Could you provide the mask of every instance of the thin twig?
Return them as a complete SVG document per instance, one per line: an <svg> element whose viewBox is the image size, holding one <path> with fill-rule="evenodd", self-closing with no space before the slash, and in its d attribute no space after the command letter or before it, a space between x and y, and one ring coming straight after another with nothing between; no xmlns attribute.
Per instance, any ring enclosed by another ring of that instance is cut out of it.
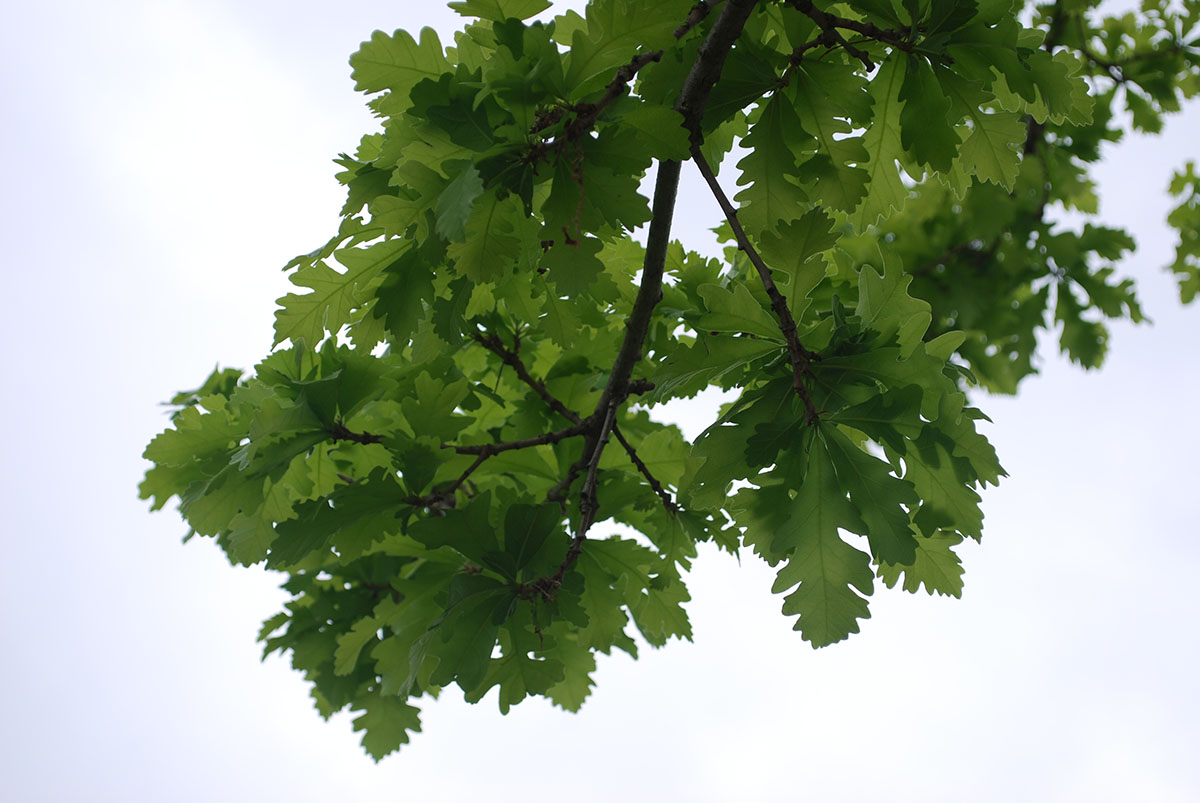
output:
<svg viewBox="0 0 1200 803"><path fill-rule="evenodd" d="M874 65L867 53L847 41L837 29L842 28L866 34L864 29L871 29L881 35L894 35L896 42L882 39L881 36L870 36L870 38L894 44L904 39L896 32L888 32L868 23L862 23L833 15L816 8L811 0L789 0L790 4L813 21L822 31L827 42L841 46L848 54L862 62L867 71L874 69Z"/></svg>
<svg viewBox="0 0 1200 803"><path fill-rule="evenodd" d="M504 363L512 368L520 380L536 392L550 408L565 418L577 424L582 422L582 418L550 393L545 384L531 375L521 360L516 346L518 342L514 337L514 349L508 349L498 335L492 334L483 335L476 333L473 338L490 351L497 355Z"/></svg>
<svg viewBox="0 0 1200 803"><path fill-rule="evenodd" d="M490 444L458 446L443 443L443 448L453 448L457 454L472 454L477 457L468 468L449 486L427 495L406 497L403 501L417 506L441 508L454 506L451 502L455 493L466 483L471 475L489 458L504 452L558 442L567 438L583 434L594 425L592 421L581 421L571 427L522 440Z"/></svg>
<svg viewBox="0 0 1200 803"><path fill-rule="evenodd" d="M587 473L580 496L580 505L581 519L575 535L563 559L555 573L539 581L540 587L552 592L560 586L566 573L577 559L586 540L586 534L595 520L599 507L597 492L599 463L615 422L617 403L613 402L609 407L587 465Z"/></svg>
<svg viewBox="0 0 1200 803"><path fill-rule="evenodd" d="M565 510L565 498L571 486L586 466L588 459L588 454L586 453L569 467L564 477L547 493L546 502L557 502L563 505Z"/></svg>
<svg viewBox="0 0 1200 803"><path fill-rule="evenodd" d="M670 512L676 513L682 510L658 480L650 471L648 467L640 457L634 448L624 436L620 429L614 426L613 434L624 449L639 472L646 478L652 489L661 499L665 508Z"/></svg>
<svg viewBox="0 0 1200 803"><path fill-rule="evenodd" d="M345 426L340 418L333 424L328 426L326 430L331 437L335 442L342 441L349 441L361 444L370 444L379 443L383 440L383 436L369 433L357 433L350 430Z"/></svg>
<svg viewBox="0 0 1200 803"><path fill-rule="evenodd" d="M619 69L612 80L606 86L606 91L600 99L593 103L577 104L568 108L577 116L565 124L562 134L551 140L535 142L524 157L524 162L535 162L546 156L551 151L561 152L569 144L577 140L593 128L604 109L628 92L630 84L642 68L661 59L664 51L658 50L637 55ZM538 115L529 133L536 135L560 121L565 113L561 106L550 111Z"/></svg>
<svg viewBox="0 0 1200 803"><path fill-rule="evenodd" d="M824 32L814 39L794 49L789 58L788 66L777 82L780 87L787 86L790 82L792 75L799 66L805 53L814 48L824 46L831 48L836 46L836 42L831 42L828 35Z"/></svg>
<svg viewBox="0 0 1200 803"><path fill-rule="evenodd" d="M1111 80L1118 84L1124 85L1130 82L1139 83L1136 78L1132 79L1126 75L1125 68L1129 65L1163 56L1178 54L1182 49L1181 43L1173 39L1170 46L1162 49L1145 50L1133 53L1119 60L1104 57L1092 50L1088 43L1089 39L1080 16L1076 20L1080 43L1077 49L1080 54L1095 66L1103 69Z"/></svg>
<svg viewBox="0 0 1200 803"><path fill-rule="evenodd" d="M466 482L473 472L481 466L491 455L481 453L465 471L449 486L432 493L422 496L408 496L404 501L415 506L431 508L438 510L454 506L452 501L456 492Z"/></svg>
<svg viewBox="0 0 1200 803"><path fill-rule="evenodd" d="M693 159L721 207L738 243L738 248L745 253L758 272L778 321L786 343L792 368L794 390L804 404L807 423L811 425L817 421L818 415L804 384L803 378L811 363L818 356L803 347L798 338L796 324L784 297L775 284L769 268L753 246L741 225L735 208L717 181L699 146L692 146Z"/></svg>
<svg viewBox="0 0 1200 803"><path fill-rule="evenodd" d="M583 420L569 427L520 440L488 444L470 445L461 445L443 444L441 448L452 448L456 453L489 456L508 451L534 447L539 445L552 444L568 438L584 434L595 427L591 420Z"/></svg>

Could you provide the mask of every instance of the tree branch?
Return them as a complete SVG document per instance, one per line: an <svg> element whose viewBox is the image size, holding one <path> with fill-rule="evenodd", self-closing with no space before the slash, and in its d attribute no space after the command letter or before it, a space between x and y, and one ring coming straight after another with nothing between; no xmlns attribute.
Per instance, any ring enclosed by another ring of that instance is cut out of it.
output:
<svg viewBox="0 0 1200 803"><path fill-rule="evenodd" d="M467 455L472 454L477 457L468 468L449 486L426 495L406 497L403 501L416 506L433 508L438 510L453 506L454 494L483 463L492 456L508 451L534 447L540 445L558 442L567 438L583 434L595 426L594 422L581 420L571 427L527 439L491 444L457 446L443 443L442 448L452 448L459 454Z"/></svg>
<svg viewBox="0 0 1200 803"><path fill-rule="evenodd" d="M622 432L614 425L613 434L624 449L637 469L646 479L654 492L658 495L669 512L676 513L682 510L641 459L634 448L624 436Z"/></svg>
<svg viewBox="0 0 1200 803"><path fill-rule="evenodd" d="M815 7L812 0L788 0L790 5L813 20L822 32L821 38L828 44L841 46L848 54L862 62L867 71L874 69L874 65L867 53L847 41L837 29L841 28L866 34L864 29L870 29L881 35L888 35L902 41L900 33L885 31L872 24L859 22L835 16ZM878 36L869 36L895 45L895 41L885 40Z"/></svg>
<svg viewBox="0 0 1200 803"><path fill-rule="evenodd" d="M1125 73L1125 68L1138 62L1179 53L1184 47L1177 39L1172 38L1170 46L1159 49L1145 50L1130 54L1119 60L1104 57L1095 52L1089 45L1089 37L1084 27L1084 22L1081 16L1075 16L1080 45L1075 49L1094 66L1103 69L1108 77L1118 84L1139 83L1136 78L1131 80ZM1047 41L1047 49L1049 49L1051 38L1048 34Z"/></svg>
<svg viewBox="0 0 1200 803"><path fill-rule="evenodd" d="M576 533L562 561L554 574L537 580L534 586L546 596L550 596L559 588L566 573L578 558L586 538L586 534L595 520L599 507L597 495L598 475L598 465L614 425L618 403L614 401L609 407L587 464L587 473L580 496L581 520Z"/></svg>
<svg viewBox="0 0 1200 803"><path fill-rule="evenodd" d="M680 163L666 159L659 164L640 287L626 326L626 332L608 381L592 417L606 416L613 404L620 404L628 396L631 373L639 360L655 307L662 295L661 286L680 175ZM684 125L696 137L699 129L699 122L708 94L720 75L725 59L758 0L727 0L717 20L699 49L696 59L684 81L676 108L684 116ZM596 440L605 440L608 434L603 426Z"/></svg>
<svg viewBox="0 0 1200 803"><path fill-rule="evenodd" d="M585 448L588 470L580 501L581 521L567 553L555 574L540 579L532 585L545 597L551 598L580 553L588 530L595 519L598 504L595 494L599 462L615 421L617 409L630 393L632 371L640 359L655 307L662 295L661 287L680 173L679 162L666 160L659 163L652 207L652 215L639 289L626 325L626 332L604 390L594 412L587 421L600 421L599 429L589 433ZM702 44L683 84L676 106L694 140L698 137L699 124L708 94L720 76L724 62L758 0L726 0L717 19ZM577 476L579 470L573 466L572 473Z"/></svg>
<svg viewBox="0 0 1200 803"><path fill-rule="evenodd" d="M335 443L339 441L349 441L361 444L369 444L380 443L384 436L367 433L357 433L349 430L340 418L331 425L326 428L327 433L331 436Z"/></svg>
<svg viewBox="0 0 1200 803"><path fill-rule="evenodd" d="M802 61L804 54L810 50L820 46L825 46L829 48L835 47L837 43L832 41L824 32L814 39L802 45L795 48L789 58L788 66L777 82L780 87L786 86L790 83L791 77Z"/></svg>
<svg viewBox="0 0 1200 803"><path fill-rule="evenodd" d="M498 335L492 334L483 335L476 333L473 338L487 349L495 354L517 374L518 378L538 394L549 407L560 415L576 424L581 423L583 419L550 393L545 384L531 375L520 359L518 352L519 340L514 336L514 349L508 349Z"/></svg>
<svg viewBox="0 0 1200 803"><path fill-rule="evenodd" d="M809 351L799 342L796 324L784 297L775 284L769 268L753 246L741 225L735 208L717 181L699 146L692 146L693 159L717 200L736 238L739 250L744 252L756 269L764 286L786 342L793 373L793 387L805 407L807 423L811 425L817 421L818 415L802 379L811 362L819 356Z"/></svg>
<svg viewBox="0 0 1200 803"><path fill-rule="evenodd" d="M582 420L567 428L520 440L489 444L469 445L459 445L443 444L442 448L453 448L457 454L470 454L484 456L490 456L504 452L548 444L556 443L567 438L587 433L594 428L595 424L593 420Z"/></svg>
<svg viewBox="0 0 1200 803"><path fill-rule="evenodd" d="M723 0L714 0L712 3L707 0L698 0L689 13L685 20L673 33L675 39L682 39L693 28L705 19L713 9L720 4Z"/></svg>
<svg viewBox="0 0 1200 803"><path fill-rule="evenodd" d="M551 150L561 151L566 145L576 140L591 130L603 110L627 92L629 84L643 67L650 63L660 61L664 51L658 50L637 55L628 63L619 68L614 77L606 86L605 94L595 103L577 104L566 109L559 107L538 116L529 133L535 135L559 122L567 109L577 116L565 124L562 134L551 140L538 142L532 145L524 158L527 163L541 159Z"/></svg>
<svg viewBox="0 0 1200 803"><path fill-rule="evenodd" d="M408 496L404 501L415 506L430 508L440 511L454 506L454 496L459 488L467 481L471 474L483 464L491 455L480 453L475 460L450 486L435 492L422 496Z"/></svg>

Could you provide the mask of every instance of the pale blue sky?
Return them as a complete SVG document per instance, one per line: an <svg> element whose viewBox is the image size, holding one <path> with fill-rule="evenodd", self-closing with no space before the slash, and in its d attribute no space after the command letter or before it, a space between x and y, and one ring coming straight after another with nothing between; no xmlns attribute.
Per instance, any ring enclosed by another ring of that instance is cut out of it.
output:
<svg viewBox="0 0 1200 803"><path fill-rule="evenodd" d="M861 635L815 653L790 630L765 567L704 551L691 578L696 642L600 662L597 691L578 716L530 701L501 718L493 696L467 706L452 689L424 710L425 733L378 767L363 755L346 715L323 723L308 704L306 684L278 658L259 664L254 632L279 605L278 577L228 566L211 542L178 543L185 529L173 512L150 516L136 497L143 445L166 422L156 402L200 380L215 362L249 367L270 348L273 300L289 288L278 266L327 238L342 200L330 158L353 146L372 121L349 82L346 56L375 28L453 27L456 16L437 5L374 2L120 2L6 6L0 28L5 124L2 130L6 367L0 418L5 424L0 609L5 710L0 722L0 799L16 801L405 800L515 800L560 792L575 800L1193 801L1200 799L1195 570L1200 553L1195 520L1200 308L1182 310L1160 266L1169 261L1173 238L1162 225L1170 170L1200 153L1198 108L1172 121L1163 138L1114 148L1102 169L1103 218L1134 230L1142 249L1123 269L1138 278L1153 327L1114 326L1110 364L1087 375L1051 357L1018 399L980 399L996 423L987 430L1012 478L985 494L985 544L966 549L967 589L962 601L878 592ZM711 224L709 206L683 207L684 237Z"/></svg>

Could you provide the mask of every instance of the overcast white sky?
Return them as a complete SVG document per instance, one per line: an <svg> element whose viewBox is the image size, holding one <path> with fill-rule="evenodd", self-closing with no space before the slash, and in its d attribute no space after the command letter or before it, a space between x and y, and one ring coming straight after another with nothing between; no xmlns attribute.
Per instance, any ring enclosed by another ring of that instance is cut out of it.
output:
<svg viewBox="0 0 1200 803"><path fill-rule="evenodd" d="M424 708L425 733L378 767L363 755L346 715L323 723L308 704L306 684L278 658L260 665L254 636L261 620L279 609L278 576L229 566L210 542L178 543L185 529L173 512L150 516L136 497L144 444L166 423L157 402L203 378L214 364L250 366L270 348L273 300L288 289L279 265L327 238L342 200L330 158L353 147L372 122L348 79L347 55L375 28L453 27L456 17L442 8L403 2L59 2L5 6L0 33L3 104L4 365L1 536L0 799L16 801L511 800L562 794L576 800L1200 801L1195 568L1200 554L1195 517L1200 308L1181 310L1161 267L1171 256L1164 189L1172 168L1199 155L1197 108L1174 120L1163 137L1114 149L1103 169L1103 218L1132 228L1143 248L1124 268L1139 280L1153 327L1115 326L1109 365L1088 375L1051 358L1018 399L981 399L996 423L988 431L1012 477L985 495L985 545L966 549L967 589L962 601L881 592L860 635L815 653L789 629L765 567L705 551L691 578L696 642L600 662L597 691L578 716L529 701L502 719L492 696L470 707L453 690ZM685 234L709 224L709 209L684 207Z"/></svg>

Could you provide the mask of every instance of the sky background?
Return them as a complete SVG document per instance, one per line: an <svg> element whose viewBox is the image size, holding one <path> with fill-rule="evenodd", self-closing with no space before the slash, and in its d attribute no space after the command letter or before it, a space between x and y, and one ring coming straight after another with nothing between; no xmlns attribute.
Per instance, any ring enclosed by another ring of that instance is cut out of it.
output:
<svg viewBox="0 0 1200 803"><path fill-rule="evenodd" d="M456 16L440 6L405 2L115 2L6 3L0 19L4 273L0 590L0 801L511 800L562 793L574 800L1200 801L1200 697L1197 690L1197 481L1200 308L1181 309L1163 266L1174 256L1165 189L1172 169L1199 155L1200 108L1171 119L1164 136L1111 148L1102 167L1102 219L1132 229L1141 249L1122 269L1138 279L1152 326L1114 325L1109 364L1087 375L1046 352L1042 375L1025 383L1019 398L977 398L996 423L986 429L1011 477L984 495L985 543L964 548L967 587L962 601L878 590L861 634L820 652L809 648L780 613L767 566L703 550L690 579L695 642L600 660L596 691L578 716L530 700L501 718L493 693L473 707L453 688L423 708L424 734L378 766L363 754L346 714L324 723L310 706L307 684L277 656L259 664L258 625L280 608L279 575L230 566L205 538L180 545L185 528L173 511L151 516L136 495L145 443L167 423L159 401L200 382L215 364L251 367L270 347L274 300L290 288L278 267L327 239L343 199L330 160L374 125L350 80L346 57L376 28L455 27ZM710 205L684 203L679 230L686 243L716 221ZM706 197L688 170L684 199Z"/></svg>

